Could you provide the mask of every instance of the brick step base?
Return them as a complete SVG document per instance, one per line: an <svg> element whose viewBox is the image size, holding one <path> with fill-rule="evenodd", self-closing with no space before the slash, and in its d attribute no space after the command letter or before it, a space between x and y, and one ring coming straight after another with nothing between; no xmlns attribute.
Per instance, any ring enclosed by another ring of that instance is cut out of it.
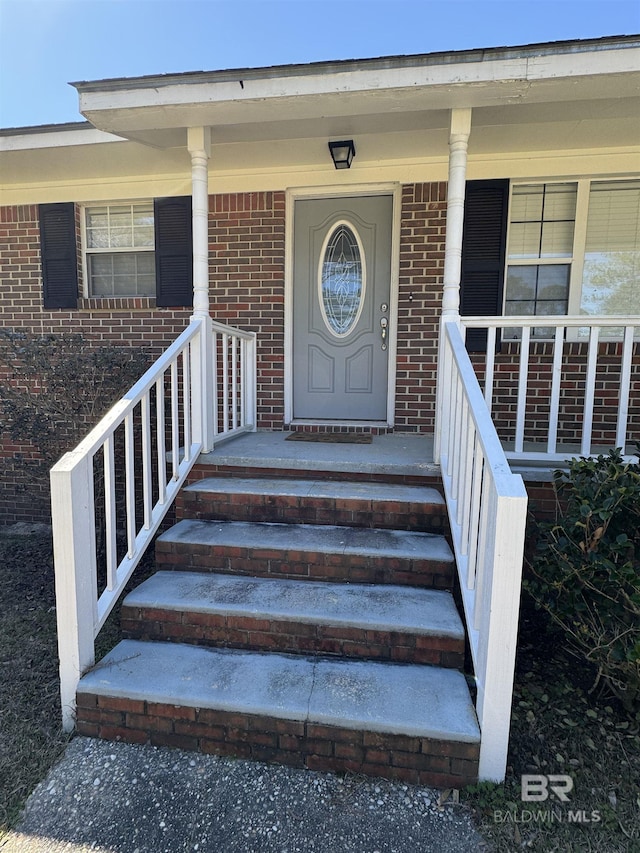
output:
<svg viewBox="0 0 640 853"><path fill-rule="evenodd" d="M426 533L403 531L326 526L182 520L156 540L156 562L159 568L186 569L192 571L210 570L257 576L273 576L324 581L366 583L388 583L451 590L454 576L454 557L443 536Z"/></svg>
<svg viewBox="0 0 640 853"><path fill-rule="evenodd" d="M121 625L124 638L160 641L166 640L224 647L306 654L337 655L352 658L401 661L460 668L464 665L464 630L450 592L393 586L307 582L184 572L158 572L129 594L122 604Z"/></svg>
<svg viewBox="0 0 640 853"><path fill-rule="evenodd" d="M370 482L353 482L300 479L281 479L230 477L211 477L193 483L181 491L176 503L176 518L289 523L324 524L411 530L441 533L445 526L446 509L442 495L433 487Z"/></svg>
<svg viewBox="0 0 640 853"><path fill-rule="evenodd" d="M218 754L233 755L319 770L362 773L431 786L459 788L478 780L479 729L464 678L459 672L426 666L313 659L284 655L214 649L168 643L147 643L125 640L79 682L77 698L77 723L79 734L138 743L151 743Z"/></svg>
<svg viewBox="0 0 640 853"><path fill-rule="evenodd" d="M406 485L429 486L439 489L441 485L441 478L437 466L432 465L432 472L426 473L410 473L396 473L392 470L358 470L356 465L345 466L344 471L326 469L311 460L302 467L287 466L286 462L260 465L236 462L230 464L213 462L213 457L208 461L204 462L208 454L201 454L200 459L189 472L188 482L192 483L213 477L263 478L274 479L320 479L324 481L370 483Z"/></svg>

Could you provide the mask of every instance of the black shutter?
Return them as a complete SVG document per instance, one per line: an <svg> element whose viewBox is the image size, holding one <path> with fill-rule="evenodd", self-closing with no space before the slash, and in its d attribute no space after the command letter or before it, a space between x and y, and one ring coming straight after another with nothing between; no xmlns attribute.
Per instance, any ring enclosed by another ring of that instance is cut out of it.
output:
<svg viewBox="0 0 640 853"><path fill-rule="evenodd" d="M193 263L192 240L192 200L190 196L155 199L154 205L156 288L156 306L163 307L193 306Z"/></svg>
<svg viewBox="0 0 640 853"><path fill-rule="evenodd" d="M43 287L43 307L47 309L68 308L77 308L78 288L77 250L75 220L75 203L39 204L40 241Z"/></svg>
<svg viewBox="0 0 640 853"><path fill-rule="evenodd" d="M467 181L465 198L461 282L461 297L460 312L462 316L500 316L502 311L509 188L509 180ZM467 330L467 349L471 352L486 350L487 330Z"/></svg>

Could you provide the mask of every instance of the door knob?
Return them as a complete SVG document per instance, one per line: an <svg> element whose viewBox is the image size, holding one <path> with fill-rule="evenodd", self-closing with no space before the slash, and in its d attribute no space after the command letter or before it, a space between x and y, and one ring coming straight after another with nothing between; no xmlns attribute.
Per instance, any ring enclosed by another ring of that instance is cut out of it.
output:
<svg viewBox="0 0 640 853"><path fill-rule="evenodd" d="M381 335L382 341L381 348L383 351L387 349L387 342L386 344L388 325L388 320L385 316L380 319Z"/></svg>

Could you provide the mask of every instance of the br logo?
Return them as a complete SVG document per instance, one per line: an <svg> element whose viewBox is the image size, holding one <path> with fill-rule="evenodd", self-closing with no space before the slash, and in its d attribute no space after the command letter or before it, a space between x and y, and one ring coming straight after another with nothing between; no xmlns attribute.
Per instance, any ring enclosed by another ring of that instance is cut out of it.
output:
<svg viewBox="0 0 640 853"><path fill-rule="evenodd" d="M521 798L522 802L545 801L549 798L551 792L556 798L562 802L569 802L568 794L573 790L573 779L568 775L561 774L557 775L530 774L521 776Z"/></svg>

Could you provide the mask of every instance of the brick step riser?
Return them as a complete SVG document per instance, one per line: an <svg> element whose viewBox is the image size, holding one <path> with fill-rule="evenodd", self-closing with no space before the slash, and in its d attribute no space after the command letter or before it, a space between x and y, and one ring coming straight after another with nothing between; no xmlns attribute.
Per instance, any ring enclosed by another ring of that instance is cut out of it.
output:
<svg viewBox="0 0 640 853"><path fill-rule="evenodd" d="M77 733L86 736L224 755L328 772L357 773L438 788L461 788L477 781L479 748L476 744L364 731L215 710L151 703L143 700L78 694Z"/></svg>
<svg viewBox="0 0 640 853"><path fill-rule="evenodd" d="M157 567L162 570L213 571L247 576L272 577L300 580L405 585L451 591L455 577L453 563L426 559L410 559L382 557L345 556L341 554L297 551L283 552L254 548L194 544L157 541L155 555Z"/></svg>
<svg viewBox="0 0 640 853"><path fill-rule="evenodd" d="M176 519L214 520L229 521L327 525L406 530L441 534L447 527L442 505L408 504L397 501L374 502L368 501L274 495L270 496L261 495L193 492L182 491L176 501Z"/></svg>
<svg viewBox="0 0 640 853"><path fill-rule="evenodd" d="M310 479L322 481L359 482L406 485L429 486L442 491L442 481L440 477L435 475L417 475L348 471L332 471L316 470L312 468L271 468L216 465L207 464L203 465L196 463L188 475L187 484L218 476L222 477L257 478L277 481L281 479Z"/></svg>
<svg viewBox="0 0 640 853"><path fill-rule="evenodd" d="M183 610L168 610L157 608L138 608L123 606L121 613L121 630L124 638L151 641L168 641L258 651L275 651L285 653L344 657L349 658L437 665L442 667L462 669L464 662L464 641L451 638L358 628L349 626L336 626L262 619L246 616L196 613Z"/></svg>

